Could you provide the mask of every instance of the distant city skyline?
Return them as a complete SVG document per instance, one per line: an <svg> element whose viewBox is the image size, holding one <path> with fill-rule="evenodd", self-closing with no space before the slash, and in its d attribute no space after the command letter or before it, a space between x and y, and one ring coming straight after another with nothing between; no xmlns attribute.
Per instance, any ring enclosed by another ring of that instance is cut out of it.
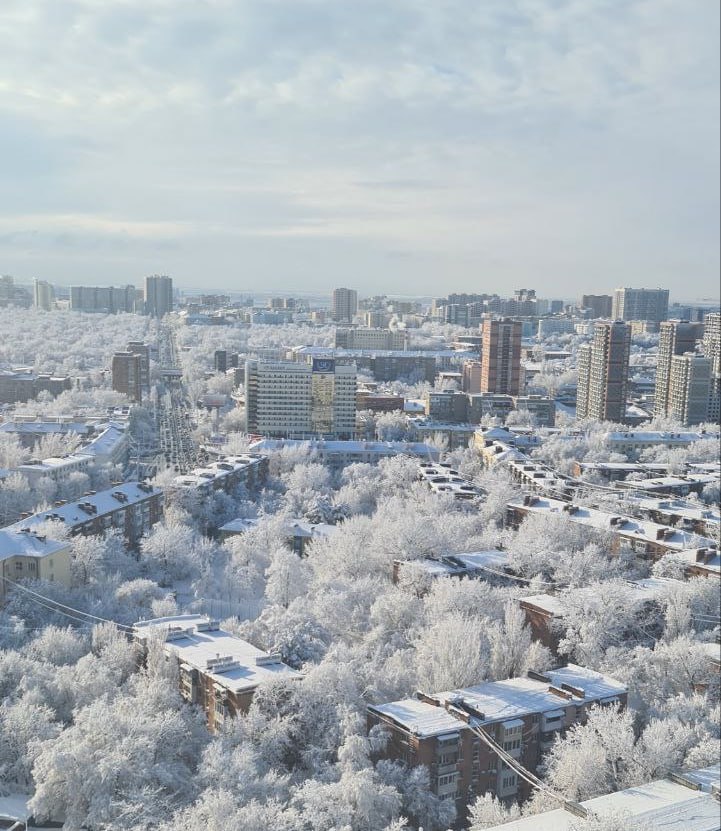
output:
<svg viewBox="0 0 721 831"><path fill-rule="evenodd" d="M105 4L56 0L50 15L37 0L8 0L0 11L0 24L12 37L12 48L4 51L0 147L4 197L0 210L0 273L64 284L138 283L149 273L169 274L178 288L210 285L225 291L330 292L335 285L351 285L361 293L436 294L439 286L487 293L530 284L543 296L572 297L622 286L668 286L673 298L717 296L719 272L719 4L698 0L599 3L490 0L482 4L326 4L302 0L199 4L136 0Z"/></svg>

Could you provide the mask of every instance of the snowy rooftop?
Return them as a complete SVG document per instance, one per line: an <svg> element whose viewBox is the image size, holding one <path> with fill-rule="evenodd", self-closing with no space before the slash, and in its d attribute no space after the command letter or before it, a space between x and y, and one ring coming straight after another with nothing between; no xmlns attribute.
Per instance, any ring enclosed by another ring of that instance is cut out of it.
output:
<svg viewBox="0 0 721 831"><path fill-rule="evenodd" d="M633 581L626 581L627 592L626 597L629 605L641 603L661 597L667 592L675 587L683 585L683 581L667 578L652 577ZM531 595L519 598L520 602L531 605L557 618L562 618L568 611L568 605L567 601L569 597L579 600L593 595L595 589L589 588L581 588L564 592L560 595L542 594Z"/></svg>
<svg viewBox="0 0 721 831"><path fill-rule="evenodd" d="M70 528L114 511L132 506L153 496L161 494L162 490L145 483L137 482L126 482L105 490L85 496L79 500L49 509L17 522L5 529L18 531L24 528L30 528L48 520L52 520L65 523ZM92 506L85 509L81 505Z"/></svg>
<svg viewBox="0 0 721 831"><path fill-rule="evenodd" d="M719 831L721 824L718 802L704 790L695 790L690 787L665 779L592 799L582 803L584 808L596 815L617 814L628 815L627 831L639 828L652 828L656 831ZM583 823L572 814L561 808L492 827L492 831L567 831ZM700 783L719 782L719 770L717 765L714 774L712 768L698 772ZM696 771L684 776L692 782Z"/></svg>
<svg viewBox="0 0 721 831"><path fill-rule="evenodd" d="M235 693L252 690L260 684L278 678L300 678L302 674L285 665L278 656L274 656L219 628L216 622L203 615L180 615L137 622L133 626L137 639L143 640L156 634L166 638L166 649L176 655L179 661L199 670L221 686ZM226 670L220 666L214 671L211 663L225 657L229 659Z"/></svg>
<svg viewBox="0 0 721 831"><path fill-rule="evenodd" d="M509 507L536 513L547 513L566 514L570 520L600 530L613 531L623 538L643 540L648 543L658 544L668 549L680 551L693 547L715 545L714 540L697 535L687 531L652 522L630 517L617 515L580 505L570 505L564 501L546 497L535 497L530 504L524 505L523 500L510 502Z"/></svg>
<svg viewBox="0 0 721 831"><path fill-rule="evenodd" d="M125 441L125 431L120 427L113 424L109 426L87 445L83 446L80 452L85 455L95 456L111 454L117 445Z"/></svg>
<svg viewBox="0 0 721 831"><path fill-rule="evenodd" d="M86 466L90 464L92 460L90 456L83 453L75 453L75 454L59 457L49 457L40 461L30 462L19 466L17 470L24 471L37 471L50 473L58 471L66 467L71 468Z"/></svg>
<svg viewBox="0 0 721 831"><path fill-rule="evenodd" d="M220 527L219 531L228 534L239 534L244 533L252 528L256 527L258 520L253 518L236 518L226 523Z"/></svg>
<svg viewBox="0 0 721 831"><path fill-rule="evenodd" d="M718 550L709 552L702 560L699 560L699 549L687 549L673 553L674 558L682 561L687 565L695 565L703 567L703 569L721 576L721 551Z"/></svg>
<svg viewBox="0 0 721 831"><path fill-rule="evenodd" d="M312 440L308 441L285 439L270 439L264 438L252 444L251 449L258 452L278 450L287 447L307 446L311 451L318 451L325 454L365 454L383 456L401 454L414 455L423 457L438 458L439 450L421 442L395 442L340 440Z"/></svg>
<svg viewBox="0 0 721 831"><path fill-rule="evenodd" d="M51 555L67 548L68 542L54 540L28 532L20 531L11 527L0 529L0 561L16 556L43 557Z"/></svg>
<svg viewBox="0 0 721 831"><path fill-rule="evenodd" d="M608 434L607 441L614 443L622 443L637 442L653 444L688 444L708 438L719 438L719 433L693 431L676 432L658 431L637 431L613 431Z"/></svg>
<svg viewBox="0 0 721 831"><path fill-rule="evenodd" d="M562 668L545 672L548 682L527 678L516 678L482 684L472 687L439 693L432 696L442 704L460 698L483 714L482 724L514 719L526 715L551 712L583 702L611 700L626 692L626 688L615 679L573 664ZM465 724L454 717L442 706L437 706L418 699L407 699L372 707L369 710L389 717L403 727L421 736L427 737L465 728ZM573 695L568 699L550 691L549 684L559 687L562 683L584 690L584 698Z"/></svg>
<svg viewBox="0 0 721 831"><path fill-rule="evenodd" d="M235 456L220 456L214 461L203 467L195 468L187 474L179 475L173 479L172 484L182 488L202 486L214 481L219 481L232 474L261 463L263 459L259 456L243 455Z"/></svg>

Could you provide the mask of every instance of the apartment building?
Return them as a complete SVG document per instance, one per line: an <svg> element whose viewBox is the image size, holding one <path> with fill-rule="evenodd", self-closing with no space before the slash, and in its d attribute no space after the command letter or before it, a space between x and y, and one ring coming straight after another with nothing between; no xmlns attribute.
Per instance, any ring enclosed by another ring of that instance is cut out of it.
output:
<svg viewBox="0 0 721 831"><path fill-rule="evenodd" d="M349 439L354 435L356 410L356 370L354 365L341 365L331 358L313 358L311 363L302 364L290 362L248 360L246 364L245 402L246 432L280 438L307 438L323 436L328 438Z"/></svg>
<svg viewBox="0 0 721 831"><path fill-rule="evenodd" d="M586 800L573 806L573 812L560 808L528 816L488 828L487 831L576 831L585 824L585 818L595 818L601 823L608 820L611 825L622 816L625 831L641 831L646 828L667 831L719 831L721 824L719 817L719 794L721 782L718 764L707 768L690 771L669 773L667 778Z"/></svg>
<svg viewBox="0 0 721 831"><path fill-rule="evenodd" d="M593 343L580 346L578 354L578 382L576 414L578 418L590 418L595 420L622 422L625 416L627 393L631 335L630 326L618 320L612 322L597 322L594 326Z"/></svg>
<svg viewBox="0 0 721 831"><path fill-rule="evenodd" d="M33 282L33 307L49 311L53 309L55 300L55 296L53 287L49 282L35 279Z"/></svg>
<svg viewBox="0 0 721 831"><path fill-rule="evenodd" d="M612 534L614 551L623 545L643 557L656 560L668 554L687 557L685 552L692 552L692 558L695 563L709 564L718 556L718 541L712 538L699 535L684 529L634 517L616 514L550 497L528 494L521 499L507 503L506 522L510 527L517 528L528 514L545 514L565 516L572 522Z"/></svg>
<svg viewBox="0 0 721 831"><path fill-rule="evenodd" d="M518 395L520 391L520 374L522 325L521 321L508 318L495 319L486 318L482 325L481 380L481 393Z"/></svg>
<svg viewBox="0 0 721 831"><path fill-rule="evenodd" d="M711 393L711 369L712 363L709 358L693 353L674 355L671 359L668 405L668 414L685 425L692 426L706 422L709 416Z"/></svg>
<svg viewBox="0 0 721 831"><path fill-rule="evenodd" d="M129 341L127 345L127 351L139 357L140 381L141 388L143 392L148 391L150 379L150 345L141 341Z"/></svg>
<svg viewBox="0 0 721 831"><path fill-rule="evenodd" d="M122 533L131 546L137 545L144 533L163 518L163 494L161 490L145 482L125 482L99 492L90 492L80 500L66 503L57 503L54 507L22 519L3 530L15 532L30 533L37 526L47 521L55 521L63 524L71 536L82 535L98 535L114 529Z"/></svg>
<svg viewBox="0 0 721 831"><path fill-rule="evenodd" d="M352 322L358 310L358 295L356 290L345 288L337 288L333 290L331 306L331 317L333 321L349 323Z"/></svg>
<svg viewBox="0 0 721 831"><path fill-rule="evenodd" d="M403 351L407 349L409 344L409 333L404 329L398 329L392 330L380 328L339 328L335 331L335 347L346 349L374 349Z"/></svg>
<svg viewBox="0 0 721 831"><path fill-rule="evenodd" d="M202 467L196 468L187 473L175 477L171 484L171 488L192 491L207 492L221 490L230 493L240 486L244 487L250 492L256 491L265 483L268 473L269 462L268 457L245 454L230 456L220 456Z"/></svg>
<svg viewBox="0 0 721 831"><path fill-rule="evenodd" d="M693 443L707 439L713 439L718 441L721 436L718 432L698 431L681 431L677 432L667 431L630 430L628 431L612 431L606 438L607 446L615 451L626 454L640 452L647 448L659 445L670 448L687 448Z"/></svg>
<svg viewBox="0 0 721 831"><path fill-rule="evenodd" d="M613 319L625 321L638 320L653 321L660 323L668 318L669 289L647 289L643 288L637 289L625 287L615 289L613 298L612 315Z"/></svg>
<svg viewBox="0 0 721 831"><path fill-rule="evenodd" d="M425 765L430 773L430 789L442 800L453 800L460 816L479 794L490 793L499 798L524 800L531 789L498 755L492 744L496 744L533 772L555 739L573 725L586 719L587 709L594 705L626 705L627 688L615 679L573 664L543 673L528 672L528 677L485 683L468 688L433 694L417 693L417 697L368 707L368 726L382 725L390 732L390 739L384 755L412 766Z"/></svg>
<svg viewBox="0 0 721 831"><path fill-rule="evenodd" d="M69 542L50 539L29 529L19 529L11 527L0 529L0 587L0 604L3 603L14 582L27 579L57 582L67 587L71 587L71 547Z"/></svg>
<svg viewBox="0 0 721 831"><path fill-rule="evenodd" d="M54 397L59 395L64 391L72 389L72 379L67 376L54 376L46 374L36 375L31 369L17 368L18 369L0 370L0 404L26 402L37 397L40 392L47 392Z"/></svg>
<svg viewBox="0 0 721 831"><path fill-rule="evenodd" d="M476 394L481 392L482 372L482 365L480 361L472 360L468 360L463 363L462 370L461 388L464 393Z"/></svg>
<svg viewBox="0 0 721 831"><path fill-rule="evenodd" d="M61 483L67 480L72 473L87 473L94 462L93 456L77 453L62 457L51 457L41 460L30 460L26 463L18 466L17 471L21 473L27 478L31 485L35 486L40 479L45 478L49 479L56 483Z"/></svg>
<svg viewBox="0 0 721 831"><path fill-rule="evenodd" d="M282 662L279 655L266 652L220 628L219 622L202 615L181 615L140 621L133 625L133 638L146 651L150 642L157 639L163 642L166 656L177 660L179 665L180 692L185 700L200 707L204 711L208 728L212 732L217 732L226 720L249 710L256 689L263 684L281 679L301 680L301 674Z"/></svg>
<svg viewBox="0 0 721 831"><path fill-rule="evenodd" d="M123 313L135 313L137 291L135 286L129 284L122 286L70 286L70 308L77 311L112 314Z"/></svg>
<svg viewBox="0 0 721 831"><path fill-rule="evenodd" d="M661 322L659 329L659 342L654 394L654 416L668 416L670 407L671 367L673 356L693 352L697 341L701 336L703 328L701 324L691 322L687 320L672 320Z"/></svg>
<svg viewBox="0 0 721 831"><path fill-rule="evenodd" d="M112 389L125 395L133 402L140 402L142 398L142 360L141 356L128 351L114 353L111 364Z"/></svg>
<svg viewBox="0 0 721 831"><path fill-rule="evenodd" d="M425 556L418 559L396 559L393 563L392 579L394 583L411 590L421 597L428 592L436 580L444 578L480 578L492 583L508 584L513 580L505 575L510 572L508 553L494 549L485 551L448 554L432 557Z"/></svg>
<svg viewBox="0 0 721 831"><path fill-rule="evenodd" d="M612 314L613 298L611 295L583 295L581 301L581 308L591 311L593 318L610 318Z"/></svg>
<svg viewBox="0 0 721 831"><path fill-rule="evenodd" d="M173 307L173 287L172 278L164 275L152 275L145 278L144 291L144 297L145 313L154 317L160 318L172 311Z"/></svg>

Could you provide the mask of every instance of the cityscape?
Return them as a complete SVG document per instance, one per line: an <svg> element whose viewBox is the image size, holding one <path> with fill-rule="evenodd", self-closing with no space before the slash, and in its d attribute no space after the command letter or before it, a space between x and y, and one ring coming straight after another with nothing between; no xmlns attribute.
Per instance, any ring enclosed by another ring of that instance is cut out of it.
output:
<svg viewBox="0 0 721 831"><path fill-rule="evenodd" d="M0 210L0 831L721 831L721 3L704 0L397 0L389 3L318 0L4 0L0 5L0 161L4 196Z"/></svg>
<svg viewBox="0 0 721 831"><path fill-rule="evenodd" d="M67 286L2 278L0 398L0 623L3 751L0 817L30 828L202 828L237 810L239 828L339 828L339 815L357 829L602 828L717 828L719 670L721 312L717 303L678 304L664 288L618 288L570 301L519 288L512 295L453 293L430 301L372 296L341 286L315 303L289 294L261 299L179 291L167 275L151 275L137 286Z"/></svg>

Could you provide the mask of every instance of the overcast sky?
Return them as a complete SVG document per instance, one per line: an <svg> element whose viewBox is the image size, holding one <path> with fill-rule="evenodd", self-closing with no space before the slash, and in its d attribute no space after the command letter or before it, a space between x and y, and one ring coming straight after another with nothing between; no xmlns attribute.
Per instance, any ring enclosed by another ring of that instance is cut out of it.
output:
<svg viewBox="0 0 721 831"><path fill-rule="evenodd" d="M443 294L453 290L499 291L533 286L545 296L574 297L584 291L606 292L616 285L666 286L677 299L718 296L719 242L719 0L133 0L0 0L0 271L24 280L37 276L59 283L140 282L145 273L169 273L182 288L318 291L349 284L363 293Z"/></svg>

